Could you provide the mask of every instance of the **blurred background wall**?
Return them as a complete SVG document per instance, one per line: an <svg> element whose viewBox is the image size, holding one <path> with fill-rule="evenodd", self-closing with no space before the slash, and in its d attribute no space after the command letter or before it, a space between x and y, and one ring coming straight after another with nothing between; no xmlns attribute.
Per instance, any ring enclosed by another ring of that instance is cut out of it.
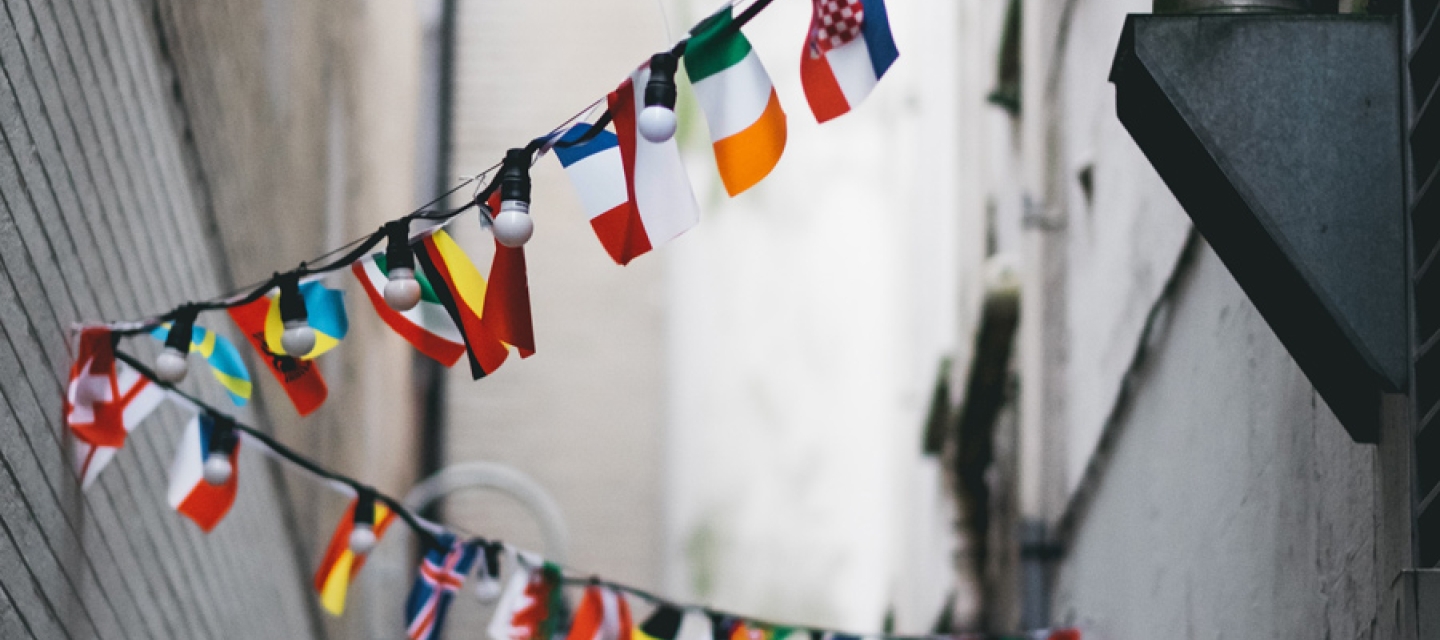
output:
<svg viewBox="0 0 1440 640"><path fill-rule="evenodd" d="M776 173L749 193L727 200L717 182L702 117L682 92L682 145L703 213L701 225L675 242L622 268L609 261L595 238L558 163L547 157L534 168L537 238L527 247L539 354L474 384L458 369L449 378L446 459L501 461L537 479L558 501L569 528L571 566L681 598L788 622L878 630L889 616L901 630L928 632L963 589L954 578L953 513L937 461L922 457L919 442L937 366L957 339L956 325L980 290L964 291L956 279L960 260L983 260L983 233L962 231L951 212L958 192L945 177L956 171L954 14L947 2L895 6L891 12L904 57L864 108L820 131L798 86L798 60L810 10L806 3L778 3L745 29L770 71L789 115L789 148ZM702 3L662 2L506 4L478 0L459 4L454 175L468 175L491 165L506 149L544 131L615 87L631 70L716 7ZM446 500L446 520L539 549L539 527L517 502L493 492L471 491ZM457 627L474 628L489 611L457 607ZM463 242L489 242L478 230Z"/></svg>
<svg viewBox="0 0 1440 640"><path fill-rule="evenodd" d="M767 68L788 116L788 144L779 166L763 183L732 199L718 182L703 117L693 110L685 135L689 171L704 213L701 226L675 242L666 254L669 323L666 342L671 373L667 491L667 588L682 596L776 620L875 632L889 619L896 632L929 633L963 591L954 574L954 513L938 462L921 454L921 432L941 358L952 351L980 293L973 278L985 250L980 224L953 215L962 193L955 178L962 165L956 119L961 74L955 2L889 2L889 15L902 56L861 108L821 127L811 114L800 85L799 62L810 17L810 3L776 2L744 30ZM715 3L685 3L686 24L706 16Z"/></svg>

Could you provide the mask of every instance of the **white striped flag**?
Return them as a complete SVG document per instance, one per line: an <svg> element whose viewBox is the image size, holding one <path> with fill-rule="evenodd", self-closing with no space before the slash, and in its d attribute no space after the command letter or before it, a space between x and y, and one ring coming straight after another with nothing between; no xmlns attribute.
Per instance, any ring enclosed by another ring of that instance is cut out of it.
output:
<svg viewBox="0 0 1440 640"><path fill-rule="evenodd" d="M422 291L420 302L410 310L399 311L391 307L385 300L382 293L389 279L384 254L378 253L352 264L352 271L360 282L377 313L388 326L422 353L447 367L453 366L466 352L464 340L451 317L432 287L423 270L415 270L413 274Z"/></svg>
<svg viewBox="0 0 1440 640"><path fill-rule="evenodd" d="M623 596L612 589L598 585L590 585L585 589L580 603L574 614L570 634L567 640L632 640L633 627L628 604Z"/></svg>

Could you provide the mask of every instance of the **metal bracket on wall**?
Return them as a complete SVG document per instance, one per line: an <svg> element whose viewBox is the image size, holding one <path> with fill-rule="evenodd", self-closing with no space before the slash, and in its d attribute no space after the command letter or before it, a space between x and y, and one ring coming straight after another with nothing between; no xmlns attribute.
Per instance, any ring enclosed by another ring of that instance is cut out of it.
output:
<svg viewBox="0 0 1440 640"><path fill-rule="evenodd" d="M1111 73L1119 118L1202 233L1355 442L1377 441L1381 392L1402 392L1408 384L1408 359L1398 24L1391 18L1347 15L1131 15L1127 19Z"/></svg>

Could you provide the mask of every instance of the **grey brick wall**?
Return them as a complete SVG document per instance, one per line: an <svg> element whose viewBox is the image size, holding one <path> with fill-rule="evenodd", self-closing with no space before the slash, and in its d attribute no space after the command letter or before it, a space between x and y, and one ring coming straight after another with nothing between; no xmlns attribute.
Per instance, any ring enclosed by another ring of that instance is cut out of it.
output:
<svg viewBox="0 0 1440 640"><path fill-rule="evenodd" d="M61 396L69 362L63 329L82 320L130 318L215 294L289 266L404 210L392 210L411 202L409 148L377 148L354 130L392 114L352 107L367 88L357 67L374 58L355 44L375 29L375 8L317 1L4 0L0 13L0 402L0 638L301 638L323 632L307 582L344 500L322 498L257 455L242 455L240 497L228 518L207 536L164 503L168 467L186 412L165 406L145 422L89 491L81 493L62 447ZM241 417L273 427L282 438L351 473L374 451L390 452L369 479L389 491L403 491L409 467L404 420L396 427L353 445L337 444L342 427L354 428L365 405L345 401L360 388L394 385L399 373L361 378L362 357L328 366L332 405L303 427L266 372L251 365L258 401ZM189 387L221 407L229 403L198 362L193 362ZM398 124L381 133L404 145L413 125L400 97ZM381 330L373 318L359 318L352 303L352 340ZM223 314L211 314L201 322L238 339ZM141 338L121 347L148 358L157 346ZM379 171L394 171L394 179L350 189ZM401 55L390 76L404 80L409 72ZM370 204L349 210L350 199L364 196ZM414 37L408 30L398 41L412 49ZM388 344L385 355L405 354ZM396 158L376 163L378 152Z"/></svg>
<svg viewBox="0 0 1440 640"><path fill-rule="evenodd" d="M0 16L0 147L0 270L0 325L5 339L0 344L0 468L0 634L7 638L298 637L310 628L300 591L302 582L271 472L261 458L245 457L241 471L244 490L229 520L208 537L169 510L164 501L166 472L176 436L186 416L174 408L163 409L144 424L91 491L82 494L63 454L59 404L69 361L62 328L85 319L133 317L189 297L207 296L227 285L223 260L216 258L203 189L187 166L187 141L151 19L142 6L127 2L6 2Z"/></svg>

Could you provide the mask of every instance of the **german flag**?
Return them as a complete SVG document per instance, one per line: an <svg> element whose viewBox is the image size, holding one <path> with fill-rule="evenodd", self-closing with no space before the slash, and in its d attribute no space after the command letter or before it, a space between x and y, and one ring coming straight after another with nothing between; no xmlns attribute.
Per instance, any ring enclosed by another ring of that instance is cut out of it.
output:
<svg viewBox="0 0 1440 640"><path fill-rule="evenodd" d="M493 327L481 319L486 310L487 282L474 266L464 252L443 229L438 229L421 240L414 254L434 293L459 330L468 354L473 378L479 379L495 371L508 356L508 349Z"/></svg>

